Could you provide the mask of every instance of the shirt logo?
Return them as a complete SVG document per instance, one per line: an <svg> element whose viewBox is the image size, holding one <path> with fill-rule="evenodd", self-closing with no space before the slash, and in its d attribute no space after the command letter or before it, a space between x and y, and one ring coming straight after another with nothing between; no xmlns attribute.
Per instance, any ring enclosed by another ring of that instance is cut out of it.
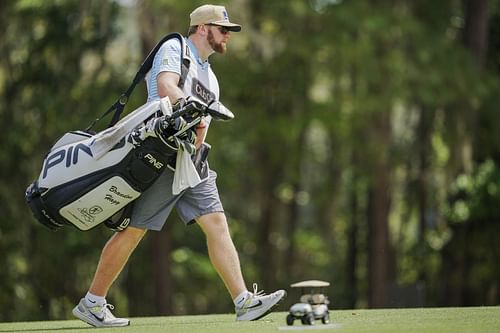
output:
<svg viewBox="0 0 500 333"><path fill-rule="evenodd" d="M205 87L198 79L194 78L192 80L192 92L191 90L192 95L197 97L199 98L206 103L207 103L215 99L215 94Z"/></svg>

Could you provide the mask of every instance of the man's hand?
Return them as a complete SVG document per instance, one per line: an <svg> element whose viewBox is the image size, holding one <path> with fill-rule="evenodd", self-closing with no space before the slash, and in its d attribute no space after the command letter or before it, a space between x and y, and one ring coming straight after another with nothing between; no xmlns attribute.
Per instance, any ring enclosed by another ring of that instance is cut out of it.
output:
<svg viewBox="0 0 500 333"><path fill-rule="evenodd" d="M196 138L195 145L197 149L203 144L207 131L207 121L203 118L202 118L200 123L199 124L196 128Z"/></svg>

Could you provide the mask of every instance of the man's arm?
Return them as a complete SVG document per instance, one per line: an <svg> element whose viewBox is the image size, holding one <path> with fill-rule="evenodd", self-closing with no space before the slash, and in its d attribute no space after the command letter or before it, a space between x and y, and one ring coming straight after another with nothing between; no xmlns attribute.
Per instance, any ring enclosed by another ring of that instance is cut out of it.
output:
<svg viewBox="0 0 500 333"><path fill-rule="evenodd" d="M178 86L179 81L180 77L177 73L171 72L161 72L157 77L158 93L161 98L168 96L172 104L174 104L181 98L187 98L183 92ZM196 140L195 144L196 148L199 148L203 142L206 135L206 123L203 119L196 129Z"/></svg>
<svg viewBox="0 0 500 333"><path fill-rule="evenodd" d="M181 98L186 98L183 92L178 86L179 81L180 77L177 73L171 72L162 72L158 74L157 79L158 89L158 93L161 98L168 96L172 104L174 104Z"/></svg>

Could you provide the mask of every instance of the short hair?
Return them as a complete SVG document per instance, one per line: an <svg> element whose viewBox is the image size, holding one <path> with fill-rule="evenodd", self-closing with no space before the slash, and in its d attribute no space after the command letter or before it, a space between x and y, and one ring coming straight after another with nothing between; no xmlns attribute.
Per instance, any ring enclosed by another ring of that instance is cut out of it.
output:
<svg viewBox="0 0 500 333"><path fill-rule="evenodd" d="M199 25L193 25L195 26L190 26L188 30L188 36L189 36L196 33L198 26Z"/></svg>

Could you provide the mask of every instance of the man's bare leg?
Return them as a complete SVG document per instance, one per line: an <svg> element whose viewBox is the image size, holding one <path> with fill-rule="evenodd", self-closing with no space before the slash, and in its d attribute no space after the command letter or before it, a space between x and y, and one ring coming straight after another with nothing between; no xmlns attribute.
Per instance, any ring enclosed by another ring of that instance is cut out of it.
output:
<svg viewBox="0 0 500 333"><path fill-rule="evenodd" d="M253 293L248 292L242 275L239 258L230 234L225 214L221 213L211 213L195 219L204 232L207 238L208 250L211 262L224 282L235 303L236 319L240 321L255 320L261 318L270 312L272 309L286 294L285 290L280 290L268 295L257 291L257 286L255 283Z"/></svg>
<svg viewBox="0 0 500 333"><path fill-rule="evenodd" d="M224 213L217 212L204 215L196 219L206 236L209 256L212 264L222 279L232 298L234 299L243 292L247 290L242 274L239 258L230 234L226 218Z"/></svg>
<svg viewBox="0 0 500 333"><path fill-rule="evenodd" d="M76 317L89 324L96 327L117 327L128 326L130 323L129 319L115 317L110 311L114 308L108 305L105 299L107 292L122 270L134 250L145 234L147 230L129 227L122 231L115 233L109 240L104 247L90 288L85 298L82 298L72 312Z"/></svg>
<svg viewBox="0 0 500 333"><path fill-rule="evenodd" d="M115 233L106 244L102 251L101 255L89 292L97 296L101 296L105 297L109 289L120 273L138 244L145 234L146 230L133 227L129 227L122 231Z"/></svg>

